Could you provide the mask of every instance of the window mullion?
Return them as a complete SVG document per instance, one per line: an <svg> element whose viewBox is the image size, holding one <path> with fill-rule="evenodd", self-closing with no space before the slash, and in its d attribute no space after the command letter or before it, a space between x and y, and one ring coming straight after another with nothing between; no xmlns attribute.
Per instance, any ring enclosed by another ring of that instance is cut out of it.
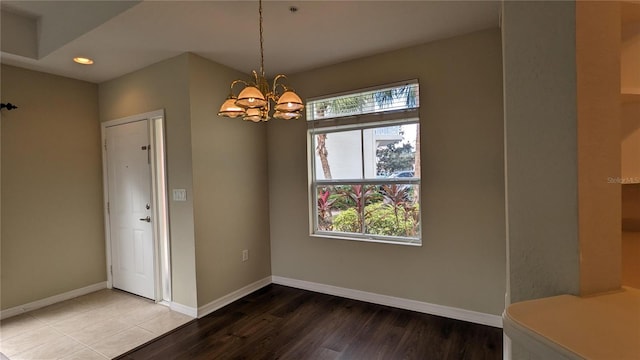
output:
<svg viewBox="0 0 640 360"><path fill-rule="evenodd" d="M361 214L360 214L362 221L361 228L361 232L363 235L366 233L365 228L365 214L366 200L365 196L366 190L366 185L363 183L361 186ZM360 156L361 168L361 177L364 182L365 176L365 169L364 146L364 131L362 128L360 131L360 148L361 152Z"/></svg>
<svg viewBox="0 0 640 360"><path fill-rule="evenodd" d="M366 178L365 173L365 167L364 148L364 130L360 129L360 148L361 154L360 152L361 166L361 179L365 179Z"/></svg>
<svg viewBox="0 0 640 360"><path fill-rule="evenodd" d="M362 197L361 202L362 200L361 212L361 216L362 222L361 231L362 235L366 234L365 225L365 214L366 200L365 196L366 190L366 186L364 183L362 186L362 191L361 195Z"/></svg>

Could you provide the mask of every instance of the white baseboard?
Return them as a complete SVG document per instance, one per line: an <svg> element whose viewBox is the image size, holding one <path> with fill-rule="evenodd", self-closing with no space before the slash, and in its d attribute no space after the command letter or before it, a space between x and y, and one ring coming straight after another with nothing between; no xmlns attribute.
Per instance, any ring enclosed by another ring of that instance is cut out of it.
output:
<svg viewBox="0 0 640 360"><path fill-rule="evenodd" d="M502 317L500 316L434 304L351 289L294 279L277 276L269 276L246 286L198 308L190 307L172 301L169 305L170 309L188 316L201 318L259 289L272 283L368 302L383 305L456 319L495 327L502 328ZM107 288L107 282L105 281L22 305L0 311L0 319L4 319L93 292Z"/></svg>
<svg viewBox="0 0 640 360"><path fill-rule="evenodd" d="M503 319L503 360L512 360L512 354L511 339L505 334L504 329L505 324Z"/></svg>
<svg viewBox="0 0 640 360"><path fill-rule="evenodd" d="M272 277L270 276L263 279L257 281L211 302L202 306L197 309L197 317L200 318L205 316L243 297L248 295L257 290L268 285L272 283Z"/></svg>
<svg viewBox="0 0 640 360"><path fill-rule="evenodd" d="M107 288L107 282L106 281L73 290L67 292L31 302L29 303L14 307L0 311L0 319L4 319L47 306L60 302L84 295Z"/></svg>
<svg viewBox="0 0 640 360"><path fill-rule="evenodd" d="M198 310L199 309L174 302L170 302L168 305L172 311L175 311L191 317L196 318L198 314Z"/></svg>
<svg viewBox="0 0 640 360"><path fill-rule="evenodd" d="M424 313L434 315L500 328L502 328L502 317L498 315L494 315L457 308L434 304L379 294L334 286L300 280L276 276L272 276L272 282L276 284L338 296L361 301Z"/></svg>

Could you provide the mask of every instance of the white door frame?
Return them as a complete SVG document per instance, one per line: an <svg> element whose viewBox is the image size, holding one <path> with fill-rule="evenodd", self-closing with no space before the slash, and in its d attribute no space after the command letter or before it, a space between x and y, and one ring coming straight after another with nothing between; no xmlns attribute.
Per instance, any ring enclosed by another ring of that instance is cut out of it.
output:
<svg viewBox="0 0 640 360"><path fill-rule="evenodd" d="M154 244L154 256L155 302L171 303L171 278L170 245L166 165L166 158L164 128L164 109L103 122L101 126L103 174L103 192L106 248L107 288L113 288L111 251L110 216L108 206L109 199L107 165L106 138L106 128L138 121L147 121L150 141L151 167L151 209L153 217L152 228Z"/></svg>

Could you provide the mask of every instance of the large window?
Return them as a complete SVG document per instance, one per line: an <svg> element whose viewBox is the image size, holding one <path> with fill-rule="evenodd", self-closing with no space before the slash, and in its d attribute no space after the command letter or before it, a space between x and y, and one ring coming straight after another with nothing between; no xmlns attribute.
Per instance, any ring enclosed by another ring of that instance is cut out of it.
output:
<svg viewBox="0 0 640 360"><path fill-rule="evenodd" d="M312 231L314 235L369 241L388 242L417 245L421 244L420 204L420 133L418 113L419 101L417 80L344 94L314 99L307 101L307 118L309 130L310 148L313 154L310 158Z"/></svg>

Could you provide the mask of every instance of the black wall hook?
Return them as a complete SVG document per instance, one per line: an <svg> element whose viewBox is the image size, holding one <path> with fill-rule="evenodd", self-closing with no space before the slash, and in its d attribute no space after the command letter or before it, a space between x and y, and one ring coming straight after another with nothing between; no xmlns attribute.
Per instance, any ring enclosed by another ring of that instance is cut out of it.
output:
<svg viewBox="0 0 640 360"><path fill-rule="evenodd" d="M6 110L11 110L19 108L17 106L10 103L0 103L0 110L4 108L8 109Z"/></svg>

